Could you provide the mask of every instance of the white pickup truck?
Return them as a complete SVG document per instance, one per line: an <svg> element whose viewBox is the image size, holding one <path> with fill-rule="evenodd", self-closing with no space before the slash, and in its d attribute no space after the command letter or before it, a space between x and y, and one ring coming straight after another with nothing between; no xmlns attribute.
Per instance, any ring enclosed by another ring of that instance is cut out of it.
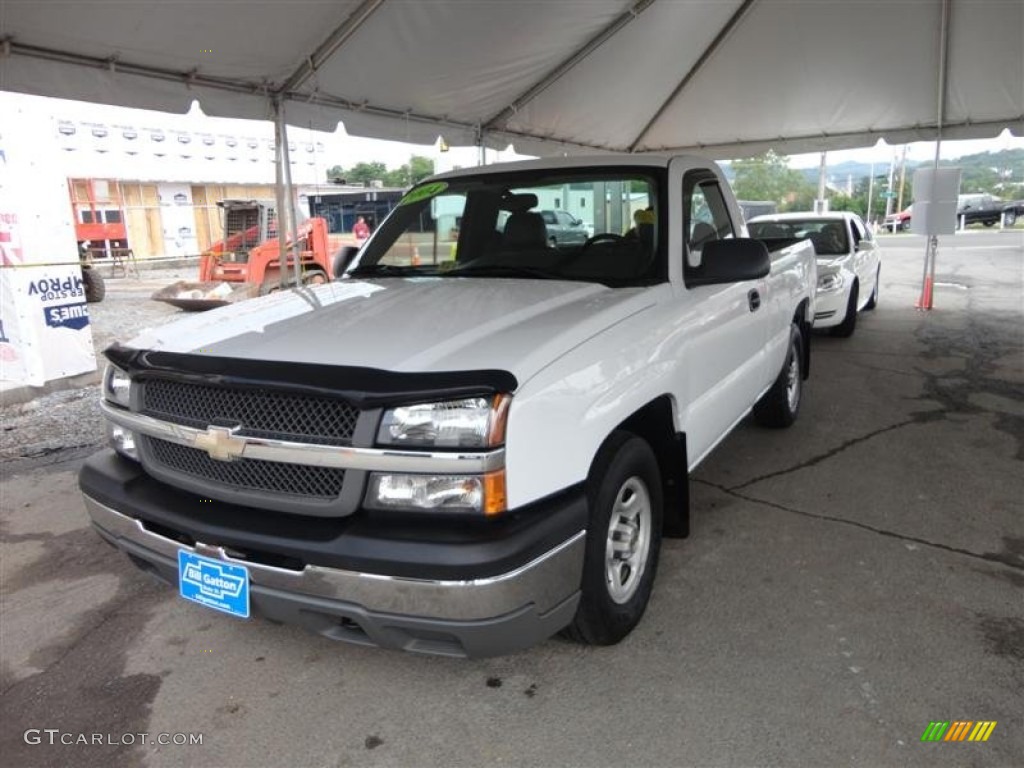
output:
<svg viewBox="0 0 1024 768"><path fill-rule="evenodd" d="M334 639L429 653L483 657L522 648L562 630L584 643L615 644L637 626L652 592L662 536L688 534L688 474L750 411L765 426L786 427L796 418L807 368L816 279L814 248L806 241L766 244L747 238L740 211L718 169L700 158L628 155L534 161L453 172L413 188L336 279L189 317L108 349L103 404L113 448L89 458L79 477L87 508L99 535L191 600L227 613L298 623ZM595 229L585 243L552 247L540 209L565 209Z"/></svg>

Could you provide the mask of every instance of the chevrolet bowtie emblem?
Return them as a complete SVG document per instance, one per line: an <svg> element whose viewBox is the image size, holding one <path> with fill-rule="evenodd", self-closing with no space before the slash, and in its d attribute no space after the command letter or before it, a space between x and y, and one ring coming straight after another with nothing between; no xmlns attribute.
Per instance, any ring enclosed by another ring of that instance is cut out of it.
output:
<svg viewBox="0 0 1024 768"><path fill-rule="evenodd" d="M210 426L206 432L196 435L193 442L194 447L206 451L212 459L222 461L231 461L242 456L245 448L246 440L234 437L237 428Z"/></svg>

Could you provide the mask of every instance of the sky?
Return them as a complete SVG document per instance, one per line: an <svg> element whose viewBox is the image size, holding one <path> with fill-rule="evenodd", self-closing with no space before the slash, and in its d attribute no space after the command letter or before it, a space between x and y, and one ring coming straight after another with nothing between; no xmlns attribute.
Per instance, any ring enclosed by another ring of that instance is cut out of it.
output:
<svg viewBox="0 0 1024 768"><path fill-rule="evenodd" d="M350 136L340 127L333 133L319 133L327 147L326 155L330 164L350 167L359 162L381 161L391 170L408 162L411 155L422 155L434 159L437 170L447 170L455 166L472 166L478 164L478 150L474 147L454 147L442 154L436 146L411 144ZM4 94L9 98L40 101L52 104L54 115L112 123L119 119L158 125L161 119L179 121L181 116L143 110L17 94ZM948 141L943 143L941 157L950 160L962 155L1024 147L1024 138L1013 137L1007 130L998 137L986 140ZM827 161L830 165L853 161L888 165L893 156L902 154L903 145L890 146L880 140L874 147L828 152ZM197 129L245 131L244 124L252 121L205 117L196 102L188 115L197 122ZM907 158L910 162L924 162L934 158L934 142L916 142L908 145ZM790 166L796 168L817 167L820 161L819 153L790 155ZM486 159L488 163L514 160L522 157L510 149L500 152L487 150Z"/></svg>

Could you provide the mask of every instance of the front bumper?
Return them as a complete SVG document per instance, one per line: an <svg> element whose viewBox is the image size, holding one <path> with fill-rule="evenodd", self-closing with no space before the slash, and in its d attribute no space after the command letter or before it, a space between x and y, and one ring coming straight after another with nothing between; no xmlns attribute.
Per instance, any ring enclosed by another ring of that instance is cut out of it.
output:
<svg viewBox="0 0 1024 768"><path fill-rule="evenodd" d="M825 292L820 290L816 293L815 302L815 312L813 324L813 328L826 328L839 325L845 318L852 282L848 277L841 290Z"/></svg>
<svg viewBox="0 0 1024 768"><path fill-rule="evenodd" d="M151 479L135 464L106 451L88 460L79 477L87 508L98 533L143 568L171 585L177 585L177 552L183 550L246 566L250 574L250 600L253 611L271 619L303 626L327 637L367 645L454 656L489 656L512 652L544 640L570 623L578 603L584 552L586 501L579 491L507 515L506 525L446 527L438 523L439 534L430 541L422 521L412 524L391 520L305 518L209 502Z"/></svg>

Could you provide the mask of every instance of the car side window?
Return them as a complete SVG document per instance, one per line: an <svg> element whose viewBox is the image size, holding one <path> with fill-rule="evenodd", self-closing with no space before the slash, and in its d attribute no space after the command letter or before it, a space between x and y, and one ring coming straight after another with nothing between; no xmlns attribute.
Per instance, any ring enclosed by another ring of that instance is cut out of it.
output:
<svg viewBox="0 0 1024 768"><path fill-rule="evenodd" d="M856 219L851 219L851 225L854 250L858 247L862 239L864 239L864 231Z"/></svg>
<svg viewBox="0 0 1024 768"><path fill-rule="evenodd" d="M684 263L684 281L687 276L699 274L704 246L711 241L733 238L736 234L723 191L716 176L710 170L696 170L685 174L683 182L683 194L684 214L683 219L685 246Z"/></svg>
<svg viewBox="0 0 1024 768"><path fill-rule="evenodd" d="M557 223L556 217L554 212L550 211L542 211L541 214L545 223L548 224L553 225Z"/></svg>

